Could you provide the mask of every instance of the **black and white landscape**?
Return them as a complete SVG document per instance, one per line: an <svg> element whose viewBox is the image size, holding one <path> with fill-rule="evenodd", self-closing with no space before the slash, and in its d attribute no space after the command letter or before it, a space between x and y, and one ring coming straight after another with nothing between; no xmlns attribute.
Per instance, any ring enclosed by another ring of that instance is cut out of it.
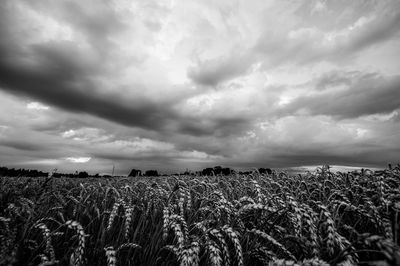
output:
<svg viewBox="0 0 400 266"><path fill-rule="evenodd" d="M0 265L48 266L52 265L89 266L143 265L148 266L329 266L379 266L400 265L400 0L54 0L0 0Z"/></svg>
<svg viewBox="0 0 400 266"><path fill-rule="evenodd" d="M153 168L169 173L191 168L199 169L212 165L222 165L244 169L255 167L299 167L325 164L364 167L384 167L389 162L395 163L400 153L399 117L400 97L400 39L400 5L397 1L51 1L6 0L0 2L0 160L2 165L48 170L56 167L68 171L83 169L94 172L110 173L113 164L117 173L126 175L132 167Z"/></svg>

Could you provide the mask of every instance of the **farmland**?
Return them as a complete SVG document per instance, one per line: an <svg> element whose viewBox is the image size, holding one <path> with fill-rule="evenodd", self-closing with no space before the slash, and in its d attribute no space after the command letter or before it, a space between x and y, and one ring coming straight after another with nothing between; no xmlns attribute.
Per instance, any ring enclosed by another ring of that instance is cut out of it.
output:
<svg viewBox="0 0 400 266"><path fill-rule="evenodd" d="M383 265L400 264L399 242L400 180L400 165L383 171L375 172L368 170L351 173L332 172L327 168L319 168L311 173L289 176L284 173L261 174L256 171L248 175L212 176L184 176L81 179L61 178L0 178L0 238L1 242L0 265L185 265L350 265L379 262Z"/></svg>

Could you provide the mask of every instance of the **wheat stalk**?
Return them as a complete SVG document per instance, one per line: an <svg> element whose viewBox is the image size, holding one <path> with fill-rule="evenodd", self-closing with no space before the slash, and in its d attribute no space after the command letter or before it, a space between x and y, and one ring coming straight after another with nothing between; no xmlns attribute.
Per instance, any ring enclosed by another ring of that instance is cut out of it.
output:
<svg viewBox="0 0 400 266"><path fill-rule="evenodd" d="M55 254L54 249L51 242L51 238L50 231L44 223L40 223L35 226L40 229L41 229L43 238L44 239L46 244L45 253L49 255L50 255L50 261L53 262L55 261Z"/></svg>
<svg viewBox="0 0 400 266"><path fill-rule="evenodd" d="M107 265L110 266L116 266L117 261L116 257L116 253L115 249L111 246L104 248L106 257L107 259Z"/></svg>
<svg viewBox="0 0 400 266"><path fill-rule="evenodd" d="M235 256L237 263L238 266L242 266L243 264L243 254L242 249L239 238L238 234L230 227L229 226L225 226L223 227L222 228L222 232L226 235L233 245L234 246Z"/></svg>
<svg viewBox="0 0 400 266"><path fill-rule="evenodd" d="M249 232L265 240L271 245L273 246L288 258L292 260L296 260L296 259L293 254L289 251L280 243L271 236L268 234L260 230L256 229L253 229L249 231Z"/></svg>
<svg viewBox="0 0 400 266"><path fill-rule="evenodd" d="M79 266L83 264L83 256L85 248L85 239L87 235L85 233L81 224L75 221L69 220L65 223L70 229L75 230L75 231L78 236L78 246L75 250L71 255L70 261L70 265Z"/></svg>
<svg viewBox="0 0 400 266"><path fill-rule="evenodd" d="M219 266L222 264L221 251L220 251L218 246L214 241L210 240L208 241L207 241L205 245L208 253L208 265L215 266Z"/></svg>
<svg viewBox="0 0 400 266"><path fill-rule="evenodd" d="M178 258L181 266L195 266L199 265L199 254L200 250L199 243L195 241L190 244L190 247L180 251Z"/></svg>
<svg viewBox="0 0 400 266"><path fill-rule="evenodd" d="M110 214L107 226L107 230L108 232L111 228L114 220L118 212L118 210L121 204L121 200L116 200L112 208L112 210Z"/></svg>
<svg viewBox="0 0 400 266"><path fill-rule="evenodd" d="M221 249L220 249L224 265L230 265L231 263L231 262L228 245L223 235L220 230L214 229L210 231L210 235L214 236L215 238L218 242Z"/></svg>

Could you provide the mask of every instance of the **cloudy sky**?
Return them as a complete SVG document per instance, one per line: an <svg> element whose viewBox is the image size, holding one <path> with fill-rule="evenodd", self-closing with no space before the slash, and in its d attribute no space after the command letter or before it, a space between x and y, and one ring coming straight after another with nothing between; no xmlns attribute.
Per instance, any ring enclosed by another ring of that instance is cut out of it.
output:
<svg viewBox="0 0 400 266"><path fill-rule="evenodd" d="M293 167L322 164L379 167L400 162L400 1L340 1L258 1L244 0L206 1L150 0L98 1L2 0L0 6L0 165L62 171L87 170L92 173L108 173L114 164L117 173L127 174L131 168L150 169L172 172L218 165L236 168L269 167Z"/></svg>

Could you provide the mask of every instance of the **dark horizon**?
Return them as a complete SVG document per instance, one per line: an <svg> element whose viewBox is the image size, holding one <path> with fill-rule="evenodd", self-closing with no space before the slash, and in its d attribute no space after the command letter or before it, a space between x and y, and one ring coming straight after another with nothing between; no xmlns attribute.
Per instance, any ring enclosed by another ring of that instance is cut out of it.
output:
<svg viewBox="0 0 400 266"><path fill-rule="evenodd" d="M324 164L326 165L319 165L305 166L282 168L265 167L239 168L232 167L220 165L208 166L202 169L190 169L186 168L179 171L174 172L170 171L165 172L159 169L145 169L138 167L136 168L134 167L127 171L117 171L116 168L113 174L113 169L109 172L102 172L90 171L83 169L76 170L71 172L65 171L61 169L56 168L45 170L47 169L41 169L25 167L11 167L3 165L0 165L0 169L6 168L9 170L13 169L17 171L30 171L48 174L53 173L69 175L73 175L82 172L88 173L90 177L91 176L99 175L100 176L111 176L114 174L114 176L128 176L132 170L140 170L143 174L147 171L157 171L159 175L169 175L190 173L193 174L199 173L207 169L212 169L216 167L220 167L223 169L229 169L235 172L240 173L247 173L255 171L259 171L261 169L269 169L273 171L280 172L285 172L297 174L299 173L312 172L316 171L318 168L322 168L327 165L329 166L331 172L348 172L359 171L368 169L373 171L386 169L397 164L390 163L383 167L360 167L356 166L334 165Z"/></svg>

